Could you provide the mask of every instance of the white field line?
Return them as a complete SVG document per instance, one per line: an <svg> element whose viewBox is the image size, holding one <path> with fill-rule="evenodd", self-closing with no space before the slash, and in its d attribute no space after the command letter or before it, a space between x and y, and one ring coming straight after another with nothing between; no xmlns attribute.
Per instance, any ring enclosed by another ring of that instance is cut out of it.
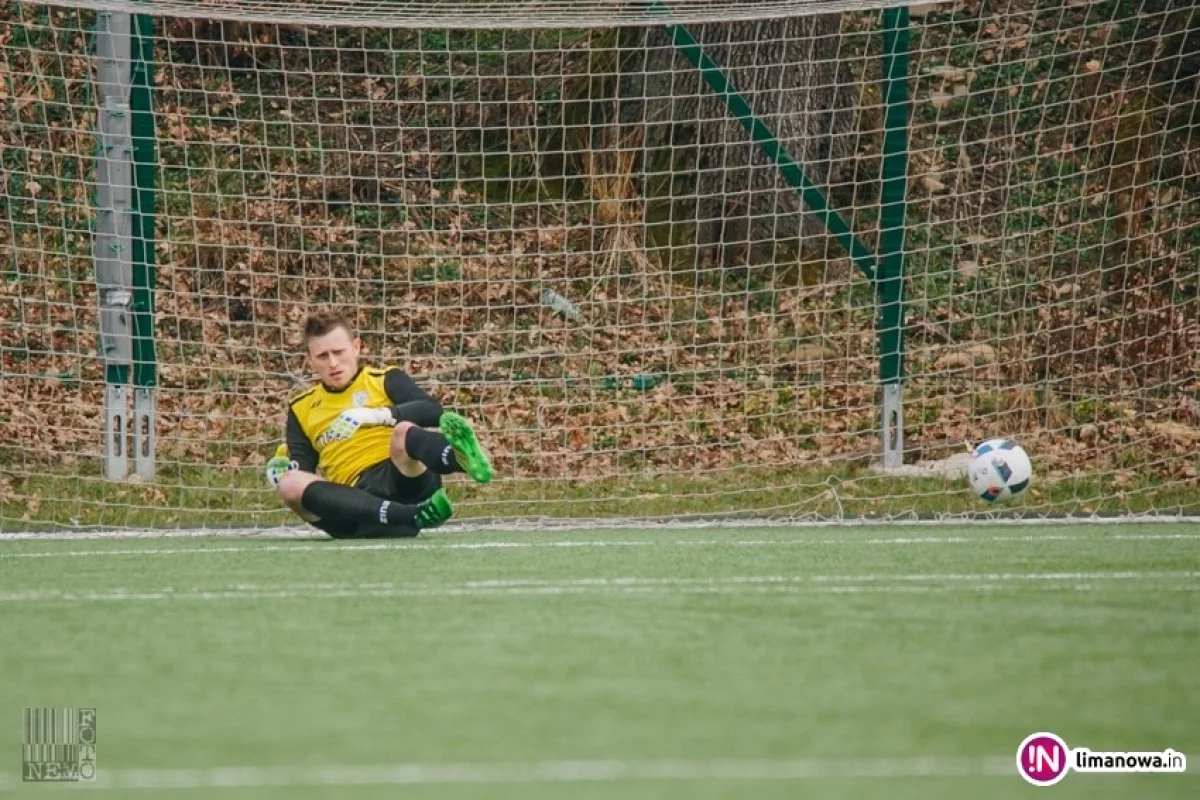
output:
<svg viewBox="0 0 1200 800"><path fill-rule="evenodd" d="M0 603L186 601L417 597L511 596L717 594L794 593L848 594L871 593L917 593L962 591L991 591L1016 585L1042 584L1041 588L1092 591L1095 583L1151 581L1174 581L1157 589L1200 591L1200 571L1140 572L1099 572L946 574L776 575L703 578L656 578L626 577L549 580L488 580L449 585L398 584L391 582L349 583L315 583L270 585L243 583L217 588L150 587L76 591L56 588L0 591Z"/></svg>
<svg viewBox="0 0 1200 800"><path fill-rule="evenodd" d="M451 537L439 536L430 540L408 539L373 542L341 542L332 540L299 544L258 544L248 541L244 544L191 547L67 550L0 552L0 559L164 555L279 552L294 553L319 551L324 552L352 553L385 550L447 550L470 551L515 550L539 548L705 547L781 547L946 545L1004 542L1095 541L1125 541L1200 540L1200 532L1192 533L1175 533L1117 534L1101 537L1061 534L1006 536L934 536L861 539L845 538L810 539L799 538L746 540L730 539L712 539L682 540L661 538L641 540L558 540L536 541L483 541L479 542L437 541Z"/></svg>
<svg viewBox="0 0 1200 800"><path fill-rule="evenodd" d="M925 518L863 519L745 518L729 517L671 520L628 518L588 518L568 519L538 518L452 522L440 529L440 533L455 534L489 532L546 532L648 530L756 529L875 528L902 526L914 527L1029 526L1052 527L1126 525L1200 525L1200 516L1140 515L1133 514L1124 516L1020 517L975 517L968 515L947 515ZM69 531L0 533L0 541L14 540L143 539L175 538L192 539L221 538L256 539L310 539L323 537L322 533L311 527L288 525L269 528L131 529L110 530L85 527Z"/></svg>
<svg viewBox="0 0 1200 800"><path fill-rule="evenodd" d="M792 781L822 779L865 779L1009 776L1016 780L1015 762L1011 757L966 758L922 757L914 758L769 760L659 761L586 760L496 764L472 763L270 767L236 766L199 769L106 769L99 767L94 781L72 784L73 789L166 789L289 787L309 786L564 783L639 781ZM20 783L18 775L0 773L0 790L16 788Z"/></svg>

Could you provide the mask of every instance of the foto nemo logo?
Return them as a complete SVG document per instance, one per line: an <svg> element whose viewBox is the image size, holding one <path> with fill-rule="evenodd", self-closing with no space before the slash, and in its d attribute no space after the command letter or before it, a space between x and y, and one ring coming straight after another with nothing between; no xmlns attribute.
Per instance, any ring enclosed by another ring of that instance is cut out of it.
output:
<svg viewBox="0 0 1200 800"><path fill-rule="evenodd" d="M1037 786L1050 786L1060 781L1068 773L1070 752L1063 739L1053 733L1039 732L1030 735L1023 740L1017 752L1017 763L1018 771L1027 782Z"/></svg>

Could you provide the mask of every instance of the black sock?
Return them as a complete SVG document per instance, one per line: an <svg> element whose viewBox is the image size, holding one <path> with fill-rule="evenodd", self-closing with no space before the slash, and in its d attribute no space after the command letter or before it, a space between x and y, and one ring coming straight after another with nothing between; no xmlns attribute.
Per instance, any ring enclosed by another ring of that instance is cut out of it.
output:
<svg viewBox="0 0 1200 800"><path fill-rule="evenodd" d="M323 519L359 523L384 523L390 525L414 525L416 507L381 499L363 490L326 481L315 481L305 488L301 498L301 507Z"/></svg>
<svg viewBox="0 0 1200 800"><path fill-rule="evenodd" d="M406 525L385 525L378 522L330 524L322 520L312 524L318 528L328 533L331 538L340 540L351 539L402 538L411 538L420 534L417 528Z"/></svg>
<svg viewBox="0 0 1200 800"><path fill-rule="evenodd" d="M433 472L440 474L448 474L463 471L446 437L442 433L413 426L408 430L405 440L405 449L410 457L420 462Z"/></svg>
<svg viewBox="0 0 1200 800"><path fill-rule="evenodd" d="M362 523L357 526L354 538L366 539L371 538L411 538L419 535L419 530L409 525L397 525L393 524L383 525L375 521L374 523Z"/></svg>

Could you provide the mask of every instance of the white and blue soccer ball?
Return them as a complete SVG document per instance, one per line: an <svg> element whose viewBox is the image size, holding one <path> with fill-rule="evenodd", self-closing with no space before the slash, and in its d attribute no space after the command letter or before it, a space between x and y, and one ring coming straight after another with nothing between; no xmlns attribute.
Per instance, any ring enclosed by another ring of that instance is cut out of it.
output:
<svg viewBox="0 0 1200 800"><path fill-rule="evenodd" d="M999 438L982 442L976 446L968 469L968 478L972 491L983 500L992 503L1009 500L1026 492L1033 476L1032 464L1026 451L1011 439Z"/></svg>

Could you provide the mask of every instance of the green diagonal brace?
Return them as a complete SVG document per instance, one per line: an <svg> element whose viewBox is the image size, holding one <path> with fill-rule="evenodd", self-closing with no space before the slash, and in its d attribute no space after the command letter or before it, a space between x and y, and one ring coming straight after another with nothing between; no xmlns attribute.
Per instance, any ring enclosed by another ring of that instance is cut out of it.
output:
<svg viewBox="0 0 1200 800"><path fill-rule="evenodd" d="M155 126L152 109L151 92L154 51L153 29L154 17L135 14L132 18L133 37L132 70L132 85L130 91L131 121L135 168L133 251L133 382L137 388L153 388L157 382L157 367L154 336L156 270L155 237Z"/></svg>
<svg viewBox="0 0 1200 800"><path fill-rule="evenodd" d="M812 212L821 218L827 229L835 236L854 262L871 281L876 280L876 259L872 253L853 232L844 219L832 208L823 192L807 178L800 167L790 156L773 133L754 113L748 102L738 93L722 70L704 51L700 44L683 25L667 25L666 29L675 45L699 71L710 87L724 102L770 159L776 163L784 176L799 193ZM653 7L660 13L667 11L660 1L656 0Z"/></svg>

